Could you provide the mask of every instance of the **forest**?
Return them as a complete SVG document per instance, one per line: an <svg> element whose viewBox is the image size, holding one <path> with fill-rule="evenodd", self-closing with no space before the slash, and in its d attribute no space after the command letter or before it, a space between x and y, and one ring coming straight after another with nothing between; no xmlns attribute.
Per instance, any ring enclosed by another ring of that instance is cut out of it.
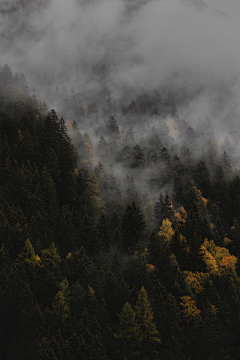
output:
<svg viewBox="0 0 240 360"><path fill-rule="evenodd" d="M232 143L225 141L220 147L214 136L213 126L207 121L193 128L178 114L179 102L170 94L155 94L155 100L145 97L115 102L107 92L104 102L81 106L75 94L66 95L65 100L75 120L69 120L48 107L46 103L36 97L34 89L30 89L26 77L19 73L13 74L8 64L0 68L0 318L0 359L117 360L238 360L240 356L239 336L240 332L240 173Z"/></svg>

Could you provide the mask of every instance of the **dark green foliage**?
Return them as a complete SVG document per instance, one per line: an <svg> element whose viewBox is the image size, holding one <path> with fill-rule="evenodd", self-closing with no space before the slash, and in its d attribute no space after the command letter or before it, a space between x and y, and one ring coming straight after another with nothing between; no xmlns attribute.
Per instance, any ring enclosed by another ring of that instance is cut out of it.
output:
<svg viewBox="0 0 240 360"><path fill-rule="evenodd" d="M102 135L99 141L97 146L98 154L104 161L107 161L108 155L108 147L104 137Z"/></svg>
<svg viewBox="0 0 240 360"><path fill-rule="evenodd" d="M115 137L119 136L120 133L119 128L119 127L116 120L115 120L114 116L111 115L106 125L106 126L108 133Z"/></svg>
<svg viewBox="0 0 240 360"><path fill-rule="evenodd" d="M99 252L102 248L103 244L98 240L98 235L97 231L95 227L91 222L89 216L86 214L82 220L79 228L78 235L78 244L82 245L88 254L90 255L90 254Z"/></svg>
<svg viewBox="0 0 240 360"><path fill-rule="evenodd" d="M106 218L103 213L100 218L96 227L98 238L98 242L100 247L101 245L101 249L106 251L110 249L111 244L111 240L110 237L107 223Z"/></svg>
<svg viewBox="0 0 240 360"><path fill-rule="evenodd" d="M150 302L145 288L142 286L137 299L134 309L132 307L128 302L124 305L120 314L119 315L119 327L118 332L115 336L123 347L123 353L121 358L128 357L132 359L146 359L149 357L152 359L158 359L158 348L161 343L160 335L156 328L156 325L153 319L154 317Z"/></svg>
<svg viewBox="0 0 240 360"><path fill-rule="evenodd" d="M164 147L163 147L160 152L160 159L164 160L165 162L169 162L170 160L170 156L166 148Z"/></svg>
<svg viewBox="0 0 240 360"><path fill-rule="evenodd" d="M128 205L123 216L121 230L121 232L123 248L125 251L133 252L135 248L135 247L143 237L146 228L144 216L140 210L136 205L134 201L133 203Z"/></svg>
<svg viewBox="0 0 240 360"><path fill-rule="evenodd" d="M25 77L20 74L14 76L6 64L0 70L0 312L0 359L46 359L167 360L209 359L240 360L239 338L240 330L240 182L237 170L233 171L232 158L225 152L219 154L216 145L209 143L203 153L197 148L198 140L197 132L182 121L176 118L178 135L187 142L180 147L168 133L164 119L166 115L175 113L177 105L169 94L164 100L158 93L156 104L146 97L124 107L121 103L115 105L109 94L102 115L110 117L104 130L94 103L84 109L80 105L75 108L79 115L75 118L81 129L91 128L92 141L87 132L81 136L74 121L72 129L67 129L65 122L53 109L48 113L46 104L30 94ZM155 122L158 113L158 130L147 131L150 124L145 125L136 146L133 131L149 113ZM120 140L116 116L122 129L127 129ZM63 103L66 108L75 103L69 98ZM94 155L93 148L94 140L101 137ZM167 192L172 196L161 195L156 203L156 194ZM155 201L155 225L152 219ZM118 116L118 110L123 108L123 116ZM197 152L198 161L193 161ZM47 83L52 80L46 75Z"/></svg>
<svg viewBox="0 0 240 360"><path fill-rule="evenodd" d="M200 161L197 165L195 170L194 173L194 179L196 184L198 188L202 191L203 197L208 197L210 189L210 174L208 170L208 169L203 161Z"/></svg>
<svg viewBox="0 0 240 360"><path fill-rule="evenodd" d="M149 277L148 283L149 291L149 295L151 299L152 304L156 323L158 331L159 331L162 343L159 352L159 357L165 359L177 359L182 360L186 359L184 352L184 328L180 317L179 308L177 302L175 298L171 293L167 292L164 286L159 281L157 272L148 275Z"/></svg>
<svg viewBox="0 0 240 360"><path fill-rule="evenodd" d="M174 219L174 214L173 205L167 193L164 198L162 194L160 194L159 198L155 205L155 219L157 228L158 230L161 225L163 220L167 218L168 219L169 219L171 223L174 223L175 217Z"/></svg>
<svg viewBox="0 0 240 360"><path fill-rule="evenodd" d="M131 167L134 168L144 168L145 166L145 161L143 152L139 145L136 145L133 149L131 156Z"/></svg>

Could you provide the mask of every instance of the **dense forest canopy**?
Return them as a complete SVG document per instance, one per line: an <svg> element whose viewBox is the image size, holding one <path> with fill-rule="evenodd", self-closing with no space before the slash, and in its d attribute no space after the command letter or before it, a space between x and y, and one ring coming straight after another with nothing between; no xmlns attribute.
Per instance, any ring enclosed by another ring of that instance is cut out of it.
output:
<svg viewBox="0 0 240 360"><path fill-rule="evenodd" d="M122 106L119 112L109 95L103 108L92 112L89 108L83 111L78 122L61 119L54 110L49 111L46 104L31 94L25 76L21 74L14 75L8 65L3 65L0 74L0 113L1 209L0 214L1 300L1 356L5 359L21 358L58 359L79 357L86 359L196 359L200 358L237 359L239 355L238 333L240 324L239 314L240 274L239 260L240 252L240 179L225 148L231 144L217 146L209 128L194 129L178 116L174 101L153 110L145 104L133 101ZM78 128L95 122L93 135L96 146L87 132L81 133ZM97 116L102 117L101 125L96 120ZM145 125L139 132L139 124Z"/></svg>
<svg viewBox="0 0 240 360"><path fill-rule="evenodd" d="M189 46L206 50L226 29L226 18L200 1L91 0L70 0L67 7L63 0L42 0L34 1L15 0L4 2L0 10L0 27L6 30L0 36L2 55L0 69L0 355L0 359L171 360L238 360L240 356L239 334L240 329L240 200L238 79L236 62L232 61L232 48L230 44L210 57L205 53L192 56ZM205 20L205 34L214 26L207 40L199 37L201 19ZM180 36L188 34L185 22L191 29L192 25L198 34L186 38L177 46ZM174 36L164 37L161 32L172 29ZM159 33L155 35L155 27L160 21ZM177 20L173 5L178 5ZM231 69L224 67L227 60L231 65Z"/></svg>

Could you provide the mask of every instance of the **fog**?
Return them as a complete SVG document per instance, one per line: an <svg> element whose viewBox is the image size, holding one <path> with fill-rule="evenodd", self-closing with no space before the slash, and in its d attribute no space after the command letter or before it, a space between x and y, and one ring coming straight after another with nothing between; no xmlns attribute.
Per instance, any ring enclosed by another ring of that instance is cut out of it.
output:
<svg viewBox="0 0 240 360"><path fill-rule="evenodd" d="M100 111L109 97L116 108L115 113L121 134L132 124L135 134L135 141L147 147L146 138L153 126L162 134L168 134L160 139L164 146L173 147L177 153L186 138L182 132L190 125L201 136L193 143L188 144L196 160L200 158L200 153L210 139L218 146L219 154L226 149L231 151L233 166L238 166L240 153L239 134L240 62L239 25L231 12L224 12L224 7L216 7L216 1L188 0L81 0L39 0L35 1L11 0L3 2L0 9L0 37L1 65L8 64L14 72L20 72L25 74L30 85L31 91L48 103L49 108L54 108L68 120L78 122L81 133L88 131L93 141L95 149L107 120ZM131 119L122 116L121 109L122 105L128 105L133 98L138 104L142 101L148 104L149 112L136 121L136 117ZM164 110L157 115L148 115L151 111L170 98L174 100L175 112ZM100 109L83 121L78 114L80 104L85 110L90 104L94 104ZM151 176L149 168L136 182L143 188ZM116 162L115 173L124 176L129 172ZM112 138L106 137L108 144ZM154 199L158 190L154 189Z"/></svg>
<svg viewBox="0 0 240 360"><path fill-rule="evenodd" d="M167 84L190 92L204 86L215 92L219 84L230 87L239 75L240 65L240 56L238 31L239 26L222 13L209 7L202 1L179 0L139 1L103 0L84 2L73 0L40 0L35 2L17 1L5 1L1 11L0 31L1 35L1 63L8 63L14 70L23 72L32 77L45 73L53 77L55 84L63 84L70 88L87 93L107 85L116 96L121 97L123 88L130 87L136 92L160 87Z"/></svg>

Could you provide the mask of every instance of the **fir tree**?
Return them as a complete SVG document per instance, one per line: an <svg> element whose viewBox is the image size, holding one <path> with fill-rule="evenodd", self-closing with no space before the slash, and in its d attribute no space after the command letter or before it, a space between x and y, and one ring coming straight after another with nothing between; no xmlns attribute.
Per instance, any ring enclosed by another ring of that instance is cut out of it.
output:
<svg viewBox="0 0 240 360"><path fill-rule="evenodd" d="M156 328L156 324L154 320L154 317L151 305L146 291L144 287L142 286L137 299L135 307L136 319L136 324L140 332L139 336L140 340L140 350L141 356L149 357L149 356L153 359L157 359L158 348L161 343L160 335Z"/></svg>
<svg viewBox="0 0 240 360"><path fill-rule="evenodd" d="M115 120L114 116L111 115L106 125L107 130L109 134L115 137L118 137L120 133L119 128L119 127L116 120Z"/></svg>
<svg viewBox="0 0 240 360"><path fill-rule="evenodd" d="M198 188L202 191L203 197L208 197L210 189L210 174L207 167L203 161L200 161L197 165L194 172L194 179L196 184Z"/></svg>
<svg viewBox="0 0 240 360"><path fill-rule="evenodd" d="M108 147L104 137L102 135L99 141L97 146L98 154L104 162L106 162L108 158Z"/></svg>
<svg viewBox="0 0 240 360"><path fill-rule="evenodd" d="M145 166L145 161L143 152L139 145L136 145L133 149L133 151L131 155L131 167L134 168L144 168Z"/></svg>
<svg viewBox="0 0 240 360"><path fill-rule="evenodd" d="M109 234L108 226L107 223L106 218L103 213L98 221L98 223L96 227L96 229L98 233L98 238L99 246L100 246L102 250L107 251L110 249L111 241Z"/></svg>
<svg viewBox="0 0 240 360"><path fill-rule="evenodd" d="M125 251L127 250L131 252L133 252L135 248L135 247L142 238L144 234L146 228L144 216L140 210L135 204L135 202L134 202L130 205L128 205L123 216L122 223L121 231L123 247Z"/></svg>

